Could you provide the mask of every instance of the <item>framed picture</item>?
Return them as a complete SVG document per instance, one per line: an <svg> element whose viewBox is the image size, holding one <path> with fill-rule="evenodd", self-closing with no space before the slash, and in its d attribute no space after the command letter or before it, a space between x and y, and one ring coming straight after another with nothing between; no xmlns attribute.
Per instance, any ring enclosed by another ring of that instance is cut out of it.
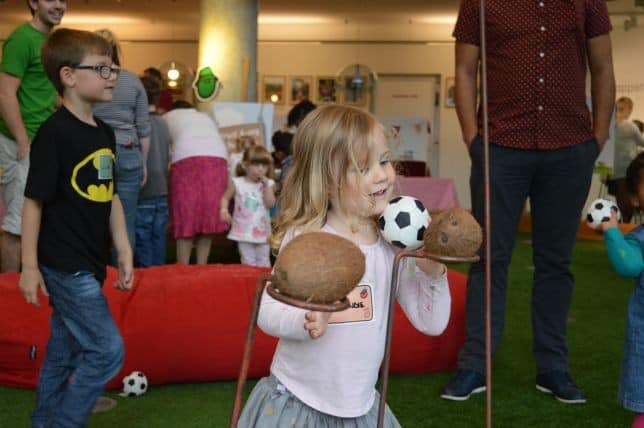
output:
<svg viewBox="0 0 644 428"><path fill-rule="evenodd" d="M292 104L296 104L304 100L311 100L311 96L312 76L294 76L290 78L290 101Z"/></svg>
<svg viewBox="0 0 644 428"><path fill-rule="evenodd" d="M316 102L321 103L336 102L338 98L336 90L336 81L335 77L331 76L317 76L317 91Z"/></svg>
<svg viewBox="0 0 644 428"><path fill-rule="evenodd" d="M444 103L445 107L450 108L455 108L455 77L445 77L445 84Z"/></svg>
<svg viewBox="0 0 644 428"><path fill-rule="evenodd" d="M284 104L286 95L286 90L285 86L286 80L285 76L263 76L263 102L270 102L274 104Z"/></svg>

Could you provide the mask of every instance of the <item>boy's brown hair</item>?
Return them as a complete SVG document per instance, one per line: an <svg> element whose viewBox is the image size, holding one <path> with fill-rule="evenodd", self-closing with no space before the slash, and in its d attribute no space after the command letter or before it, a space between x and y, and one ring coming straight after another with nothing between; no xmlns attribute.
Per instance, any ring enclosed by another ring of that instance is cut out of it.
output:
<svg viewBox="0 0 644 428"><path fill-rule="evenodd" d="M53 31L47 39L41 51L41 60L46 73L58 93L62 96L65 88L60 78L60 72L61 68L67 66L72 68L81 64L85 57L91 54L100 55L104 55L111 58L112 54L112 48L108 41L102 37L94 33L86 31L69 29L64 28Z"/></svg>
<svg viewBox="0 0 644 428"><path fill-rule="evenodd" d="M31 7L31 2L30 0L26 0L26 3L28 7L32 17L35 15L35 9ZM33 0L35 1L37 0Z"/></svg>

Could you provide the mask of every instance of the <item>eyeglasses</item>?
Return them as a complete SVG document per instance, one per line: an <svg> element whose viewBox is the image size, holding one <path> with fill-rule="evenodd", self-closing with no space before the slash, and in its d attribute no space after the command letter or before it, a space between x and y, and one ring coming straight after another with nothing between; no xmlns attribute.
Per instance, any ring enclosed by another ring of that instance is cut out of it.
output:
<svg viewBox="0 0 644 428"><path fill-rule="evenodd" d="M73 67L75 69L88 70L92 70L97 72L100 76L102 78L107 80L114 74L117 78L120 72L120 68L115 68L110 66L104 65L78 65Z"/></svg>

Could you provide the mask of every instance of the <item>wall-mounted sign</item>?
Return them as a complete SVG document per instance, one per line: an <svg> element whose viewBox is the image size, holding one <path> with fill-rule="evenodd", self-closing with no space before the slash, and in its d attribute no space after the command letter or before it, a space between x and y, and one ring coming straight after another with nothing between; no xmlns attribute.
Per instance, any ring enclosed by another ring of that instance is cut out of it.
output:
<svg viewBox="0 0 644 428"><path fill-rule="evenodd" d="M201 102L207 102L215 99L223 87L221 82L208 65L204 67L200 68L192 85L195 96Z"/></svg>

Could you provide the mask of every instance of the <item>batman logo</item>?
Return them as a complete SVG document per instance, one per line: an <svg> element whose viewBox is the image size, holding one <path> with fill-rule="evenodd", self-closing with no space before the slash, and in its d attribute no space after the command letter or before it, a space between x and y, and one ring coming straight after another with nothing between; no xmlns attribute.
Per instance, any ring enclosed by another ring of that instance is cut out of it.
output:
<svg viewBox="0 0 644 428"><path fill-rule="evenodd" d="M74 167L71 179L71 184L74 190L82 197L94 202L110 202L112 199L114 186L113 177L113 167L114 155L111 149L103 148L92 153L86 157Z"/></svg>

